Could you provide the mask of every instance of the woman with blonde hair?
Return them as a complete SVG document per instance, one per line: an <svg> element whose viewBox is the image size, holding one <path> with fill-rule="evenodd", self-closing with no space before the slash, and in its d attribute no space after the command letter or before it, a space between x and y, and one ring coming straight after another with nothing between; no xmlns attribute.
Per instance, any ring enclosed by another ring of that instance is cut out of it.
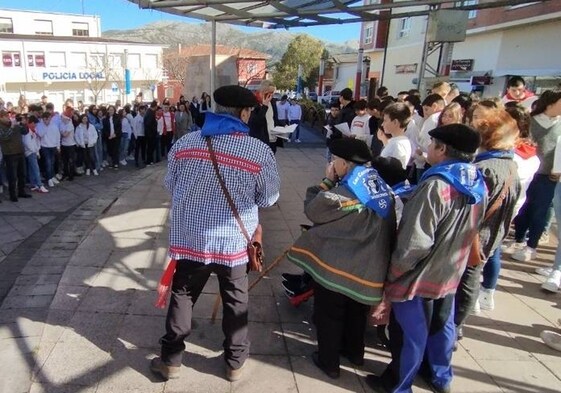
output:
<svg viewBox="0 0 561 393"><path fill-rule="evenodd" d="M445 106L440 115L438 119L438 127L445 125L454 124L462 124L464 115L462 108L458 103L453 102Z"/></svg>
<svg viewBox="0 0 561 393"><path fill-rule="evenodd" d="M463 336L462 327L467 317L478 303L480 275L484 265L489 262L495 266L500 264L500 245L508 233L509 227L514 214L514 208L520 192L520 184L513 152L519 133L516 121L505 111L501 109L489 109L482 112L480 117L473 122L473 126L479 133L481 137L481 146L474 162L483 175L488 191L488 201L484 220L478 231L480 246L477 250L471 249L480 258L469 258L474 261L468 264L461 279L456 296L455 321L459 339ZM494 290L489 290L483 287L483 291L491 291L490 296Z"/></svg>

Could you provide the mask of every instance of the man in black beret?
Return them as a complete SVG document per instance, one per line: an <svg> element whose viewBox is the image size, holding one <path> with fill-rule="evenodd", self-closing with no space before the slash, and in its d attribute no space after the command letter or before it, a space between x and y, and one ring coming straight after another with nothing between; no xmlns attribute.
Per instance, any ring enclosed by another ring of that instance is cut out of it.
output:
<svg viewBox="0 0 561 393"><path fill-rule="evenodd" d="M390 302L392 309L389 326L392 361L381 376L367 375L367 384L377 392L409 391L425 356L427 363L427 372L424 376L435 392L449 392L452 379L451 357L455 340L454 311L454 298L460 278L465 268L471 244L483 217L487 202L485 183L480 171L471 163L480 141L479 134L467 126L456 124L436 128L430 132L432 140L428 148L427 161L433 166L424 173L419 184L404 208L398 232L397 245L392 254L383 297Z"/></svg>
<svg viewBox="0 0 561 393"><path fill-rule="evenodd" d="M161 339L161 356L151 360L151 370L166 379L178 378L185 345L184 341L191 331L192 309L211 273L215 273L219 281L223 307L224 356L227 380L234 381L240 379L243 366L249 355L248 324L248 303L247 248L248 242L243 234L242 225L251 237L256 230L258 222L258 208L272 206L279 197L280 180L275 159L269 147L258 140L249 136L247 123L257 100L251 91L239 86L223 86L214 91L215 113L207 112L202 130L189 133L174 144L168 156L168 169L165 184L171 195L171 211L169 257L176 261L176 267L172 265L173 281L165 284L173 289L166 320L166 333ZM225 193L218 178L220 177L238 211L239 220L233 219L235 214L230 207ZM217 164L219 175L214 171Z"/></svg>

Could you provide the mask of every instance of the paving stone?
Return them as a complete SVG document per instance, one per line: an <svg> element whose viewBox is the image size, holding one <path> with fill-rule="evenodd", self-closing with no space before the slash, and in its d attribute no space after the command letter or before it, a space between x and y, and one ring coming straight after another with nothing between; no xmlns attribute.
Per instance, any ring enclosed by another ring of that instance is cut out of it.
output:
<svg viewBox="0 0 561 393"><path fill-rule="evenodd" d="M315 327L310 323L290 323L282 322L282 334L286 343L289 355L308 356L317 349L317 345Z"/></svg>
<svg viewBox="0 0 561 393"><path fill-rule="evenodd" d="M171 380L166 383L165 388L165 393L185 393L188 386L189 392L206 393L231 393L231 383L225 379L225 364L223 358L220 354L206 354L204 355L191 353L184 357L184 365L180 370L180 375L178 379ZM253 373L248 368L248 375L258 375Z"/></svg>
<svg viewBox="0 0 561 393"><path fill-rule="evenodd" d="M67 266L61 278L60 285L75 285L73 286L81 285L88 286L92 285L95 281L101 270L101 268L95 267L73 266Z"/></svg>
<svg viewBox="0 0 561 393"><path fill-rule="evenodd" d="M110 288L98 287L92 287L86 294L81 303L77 311L93 312L125 313L130 305L135 291L116 291Z"/></svg>
<svg viewBox="0 0 561 393"><path fill-rule="evenodd" d="M118 336L123 345L128 348L146 348L156 350L160 349L159 338L165 334L165 316L126 315L121 326Z"/></svg>
<svg viewBox="0 0 561 393"><path fill-rule="evenodd" d="M253 356L248 359L244 372L245 375L267 375L267 378L243 378L239 381L232 384L232 391L248 393L255 392L271 391L273 386L275 390L289 393L298 391L289 360L287 356Z"/></svg>
<svg viewBox="0 0 561 393"><path fill-rule="evenodd" d="M86 387L78 385L67 384L63 385L53 385L49 383L33 383L30 388L29 393L96 393L96 386Z"/></svg>
<svg viewBox="0 0 561 393"><path fill-rule="evenodd" d="M36 284L34 285L14 285L10 293L10 296L17 296L34 295L32 296L41 295L54 295L56 292L57 284Z"/></svg>
<svg viewBox="0 0 561 393"><path fill-rule="evenodd" d="M498 386L505 392L514 393L514 392L541 393L555 393L559 392L559 379L552 374L548 369L534 359L524 361L520 360L478 360L479 365L490 375Z"/></svg>
<svg viewBox="0 0 561 393"><path fill-rule="evenodd" d="M65 343L59 342L54 347L49 357L41 369L35 376L35 382L57 385L67 385L65 384L93 387L102 379L105 368L112 360L110 354L92 344L83 344L78 346L73 343Z"/></svg>
<svg viewBox="0 0 561 393"><path fill-rule="evenodd" d="M111 248L105 248L93 249L83 248L81 244L80 246L74 253L67 264L70 266L101 267L105 265L112 251Z"/></svg>
<svg viewBox="0 0 561 393"><path fill-rule="evenodd" d="M118 291L135 289L138 290L151 290L156 289L153 284L149 283L141 272L129 268L125 266L121 266L116 268L103 268L93 281L91 285L95 287L108 287Z"/></svg>
<svg viewBox="0 0 561 393"><path fill-rule="evenodd" d="M517 341L510 336L498 325L490 326L464 327L464 337L459 343L472 357L478 361L483 360L529 360L531 356L521 348Z"/></svg>
<svg viewBox="0 0 561 393"><path fill-rule="evenodd" d="M133 297L132 304L128 310L128 314L137 315L166 316L167 308L162 309L154 307L157 297L157 291L135 291Z"/></svg>
<svg viewBox="0 0 561 393"><path fill-rule="evenodd" d="M45 275L59 274L61 275L64 271L66 267L65 265L34 266L26 265L21 272L22 275L36 275L47 274Z"/></svg>
<svg viewBox="0 0 561 393"><path fill-rule="evenodd" d="M280 323L250 322L248 327L249 333L248 335L251 339L251 345L250 352L252 356L257 355L286 355L286 344L282 332Z"/></svg>
<svg viewBox="0 0 561 393"><path fill-rule="evenodd" d="M47 284L58 284L61 278L61 274L37 274L31 275L21 275L15 280L14 285L26 285Z"/></svg>
<svg viewBox="0 0 561 393"><path fill-rule="evenodd" d="M19 309L17 310L3 310L0 314L0 339L13 338L17 338L34 336L41 337L43 330L43 324L47 316L48 311L44 309Z"/></svg>
<svg viewBox="0 0 561 393"><path fill-rule="evenodd" d="M59 286L51 304L50 308L54 310L64 310L75 311L78 307L81 301L89 289L89 286L63 285L65 284Z"/></svg>
<svg viewBox="0 0 561 393"><path fill-rule="evenodd" d="M157 376L153 375L149 369L150 358L156 357L154 351L140 349L118 348L112 352L112 360L106 367L103 373L104 377L100 382L98 387L95 393L112 393L116 392L123 393L152 393L163 392L165 384ZM186 385L183 389L187 389Z"/></svg>
<svg viewBox="0 0 561 393"><path fill-rule="evenodd" d="M111 347L115 344L123 322L124 316L120 314L85 312L77 312L72 317L59 340L61 342L69 344L73 344L77 346L86 345L90 343L94 345L98 348L107 352L111 352Z"/></svg>
<svg viewBox="0 0 561 393"><path fill-rule="evenodd" d="M10 351L0 350L0 375L3 375L0 379L0 392L13 393L23 393L28 391L30 383L33 360L32 353L23 353L16 350ZM0 340L0 344L2 344L4 340Z"/></svg>
<svg viewBox="0 0 561 393"><path fill-rule="evenodd" d="M53 298L53 295L40 295L36 296L30 295L25 296L7 296L0 307L1 310L7 309L30 308L45 308L49 306Z"/></svg>

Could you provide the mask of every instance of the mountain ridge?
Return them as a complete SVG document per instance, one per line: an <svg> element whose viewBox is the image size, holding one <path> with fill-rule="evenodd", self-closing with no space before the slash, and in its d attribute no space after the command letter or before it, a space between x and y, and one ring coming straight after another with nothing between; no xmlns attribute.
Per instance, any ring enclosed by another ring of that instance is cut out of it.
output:
<svg viewBox="0 0 561 393"><path fill-rule="evenodd" d="M168 21L156 21L134 29L119 30L113 29L102 33L103 38L119 39L136 42L163 44L173 48L179 45L187 46L201 44L210 44L211 38L210 25L206 23L195 23ZM228 24L217 24L217 44L251 49L271 55L270 63L273 64L279 61L293 38L302 33L292 33L288 31L276 30L265 30L253 32L245 32ZM334 54L354 52L358 51L358 40L348 40L341 43L323 40L310 36L322 42L330 54Z"/></svg>

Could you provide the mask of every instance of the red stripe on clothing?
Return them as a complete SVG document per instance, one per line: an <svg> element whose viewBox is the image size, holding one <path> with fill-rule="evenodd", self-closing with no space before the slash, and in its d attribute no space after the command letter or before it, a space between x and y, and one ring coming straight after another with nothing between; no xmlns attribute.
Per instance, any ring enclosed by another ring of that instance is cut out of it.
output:
<svg viewBox="0 0 561 393"><path fill-rule="evenodd" d="M385 290L391 299L396 297L401 298L406 294L416 296L422 296L431 295L436 297L440 297L444 294L449 293L449 291L457 289L460 280L454 280L442 285L425 281L417 282L415 286L409 287L403 286L396 283L386 284Z"/></svg>
<svg viewBox="0 0 561 393"><path fill-rule="evenodd" d="M207 253L186 248L178 246L170 246L170 252L174 253L202 258L209 259L215 259L224 261L228 262L232 262L247 257L247 251L245 250L235 254Z"/></svg>
<svg viewBox="0 0 561 393"><path fill-rule="evenodd" d="M215 152L218 163L228 166L233 167L253 173L259 173L261 169L260 165L254 162L236 156ZM211 161L210 153L204 149L186 149L175 152L175 159L186 159L190 158L203 159Z"/></svg>

